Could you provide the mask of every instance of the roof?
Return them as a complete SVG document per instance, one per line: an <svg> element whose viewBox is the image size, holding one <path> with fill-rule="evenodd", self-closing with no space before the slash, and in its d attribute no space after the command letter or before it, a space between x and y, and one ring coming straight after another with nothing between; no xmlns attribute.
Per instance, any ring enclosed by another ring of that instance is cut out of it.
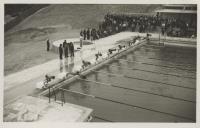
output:
<svg viewBox="0 0 200 128"><path fill-rule="evenodd" d="M187 10L173 9L159 9L161 10L157 10L154 12L167 13L183 13L192 14L196 14L197 12L198 11L191 10Z"/></svg>
<svg viewBox="0 0 200 128"><path fill-rule="evenodd" d="M167 7L196 7L198 5L194 4L165 4L162 6Z"/></svg>
<svg viewBox="0 0 200 128"><path fill-rule="evenodd" d="M110 13L116 15L121 15L134 16L146 16L155 15L155 13L154 12L148 13L137 13L128 12L124 13Z"/></svg>

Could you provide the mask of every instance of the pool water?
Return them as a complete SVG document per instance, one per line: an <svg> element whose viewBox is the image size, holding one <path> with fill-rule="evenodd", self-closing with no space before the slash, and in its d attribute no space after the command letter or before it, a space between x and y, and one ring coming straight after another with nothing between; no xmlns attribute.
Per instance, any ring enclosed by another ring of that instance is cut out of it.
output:
<svg viewBox="0 0 200 128"><path fill-rule="evenodd" d="M79 79L69 84L62 87L62 88L86 94L89 94L89 96L71 92L64 92L65 101L94 109L93 118L94 122L196 122L196 49L177 47L164 47L152 45L145 45L141 47L119 58L118 58L87 75L87 79ZM56 91L57 100L61 100L61 91Z"/></svg>

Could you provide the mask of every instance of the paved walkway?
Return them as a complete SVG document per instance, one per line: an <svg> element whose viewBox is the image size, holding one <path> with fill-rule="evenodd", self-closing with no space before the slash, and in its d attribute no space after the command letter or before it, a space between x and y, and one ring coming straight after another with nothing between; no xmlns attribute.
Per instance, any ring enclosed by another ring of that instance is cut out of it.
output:
<svg viewBox="0 0 200 128"><path fill-rule="evenodd" d="M54 59L43 64L35 66L13 74L9 75L4 78L4 105L8 103L12 100L17 98L23 96L37 92L36 85L37 82L45 80L44 79L45 74L49 74L57 76L60 72L66 72L64 65L65 65L66 61L67 60L63 60L61 61L58 59ZM95 55L98 51L103 52L105 52L110 48L114 47L116 42L117 41L128 38L135 35L134 33L130 32L122 32L124 33L120 33L104 38L94 41L95 45L90 45L84 46L83 50L77 52L76 51L75 56L73 61L71 61L69 57L68 62L69 65L71 62L74 62L74 66L73 70L78 70L81 66L82 65L81 58L88 61L94 61L95 57Z"/></svg>
<svg viewBox="0 0 200 128"><path fill-rule="evenodd" d="M116 42L125 39L130 38L133 36L138 36L136 35L145 36L147 35L145 33L127 32L122 32L117 34L104 38L94 41L94 44L85 46L84 47L81 51L76 51L74 59L62 60L61 62L59 59L55 59L47 62L43 64L35 66L13 74L4 77L4 104L6 104L17 97L37 92L36 88L36 83L40 81L43 81L44 79L45 74L49 74L57 76L60 72L67 72L68 70L65 65L66 65L66 62L69 66L73 61L74 65L74 68L71 70L77 70L81 68L81 58L88 61L94 61L95 59L95 54L99 51L103 53L107 52L108 49L114 47ZM171 39L181 41L186 41L193 40L195 43L195 39L177 38L166 37L166 39ZM160 36L157 34L152 34L152 38L157 38Z"/></svg>
<svg viewBox="0 0 200 128"><path fill-rule="evenodd" d="M27 97L20 98L20 99L5 107L4 112L4 121L7 122L44 122L48 121L57 122L82 122L86 121L92 112L93 110L89 108L81 106L68 103L63 104L63 106L60 105L62 104L57 104L60 102L51 101L51 105L50 103L49 105L48 98L37 98L29 96L25 96Z"/></svg>

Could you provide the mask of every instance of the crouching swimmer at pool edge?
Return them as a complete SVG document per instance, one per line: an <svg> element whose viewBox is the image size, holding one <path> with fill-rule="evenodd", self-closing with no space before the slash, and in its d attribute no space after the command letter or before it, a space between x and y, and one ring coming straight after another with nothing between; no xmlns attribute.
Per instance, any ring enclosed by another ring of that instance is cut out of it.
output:
<svg viewBox="0 0 200 128"><path fill-rule="evenodd" d="M116 51L116 49L108 49L108 55L110 55L114 52L112 51Z"/></svg>
<svg viewBox="0 0 200 128"><path fill-rule="evenodd" d="M45 77L44 84L44 88L47 88L48 87L48 83L53 79L55 79L55 76L50 76L46 74Z"/></svg>
<svg viewBox="0 0 200 128"><path fill-rule="evenodd" d="M96 55L95 53L96 61L100 58L99 57L103 56L102 55L102 53L98 52Z"/></svg>
<svg viewBox="0 0 200 128"><path fill-rule="evenodd" d="M147 42L148 44L150 40L149 37L152 36L151 34L147 33L146 36Z"/></svg>
<svg viewBox="0 0 200 128"><path fill-rule="evenodd" d="M136 39L137 40L141 38L138 34L138 36L134 37L132 41L129 42L129 46L130 46L136 43Z"/></svg>
<svg viewBox="0 0 200 128"><path fill-rule="evenodd" d="M73 76L77 75L81 77L80 78L84 79L88 78L84 75L82 75L81 76L80 71L75 71L77 72L72 73L74 72L68 73L67 72L66 77L68 77L68 75L73 75Z"/></svg>
<svg viewBox="0 0 200 128"><path fill-rule="evenodd" d="M91 65L92 64L88 61L82 60L82 69L83 69Z"/></svg>
<svg viewBox="0 0 200 128"><path fill-rule="evenodd" d="M126 48L126 46L125 45L121 46L123 45L118 45L118 49L119 47L118 52L124 48Z"/></svg>

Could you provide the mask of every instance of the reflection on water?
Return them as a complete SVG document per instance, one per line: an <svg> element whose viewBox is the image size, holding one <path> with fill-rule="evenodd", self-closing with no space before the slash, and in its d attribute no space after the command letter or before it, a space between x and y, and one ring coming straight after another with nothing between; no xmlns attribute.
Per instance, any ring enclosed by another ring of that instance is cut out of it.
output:
<svg viewBox="0 0 200 128"><path fill-rule="evenodd" d="M70 60L71 63L69 65L69 72L72 72L74 68L74 64L75 66L74 61L74 57L71 57Z"/></svg>
<svg viewBox="0 0 200 128"><path fill-rule="evenodd" d="M95 82L96 81L100 80L98 78L98 73L94 73L95 78Z"/></svg>
<svg viewBox="0 0 200 128"><path fill-rule="evenodd" d="M81 88L83 92L83 93L88 94L90 94L90 87L87 82L81 82L80 86L81 84Z"/></svg>
<svg viewBox="0 0 200 128"><path fill-rule="evenodd" d="M70 57L69 59L68 57L66 58L62 61L61 59L60 62L60 72L64 72L65 69L65 72L72 72L74 68L74 57Z"/></svg>
<svg viewBox="0 0 200 128"><path fill-rule="evenodd" d="M106 66L106 69L109 73L110 71L110 66Z"/></svg>
<svg viewBox="0 0 200 128"><path fill-rule="evenodd" d="M68 56L67 59L66 57L64 61L65 65L65 71L68 72L69 64Z"/></svg>
<svg viewBox="0 0 200 128"><path fill-rule="evenodd" d="M63 62L64 61L60 60L60 71L62 74L64 67Z"/></svg>

